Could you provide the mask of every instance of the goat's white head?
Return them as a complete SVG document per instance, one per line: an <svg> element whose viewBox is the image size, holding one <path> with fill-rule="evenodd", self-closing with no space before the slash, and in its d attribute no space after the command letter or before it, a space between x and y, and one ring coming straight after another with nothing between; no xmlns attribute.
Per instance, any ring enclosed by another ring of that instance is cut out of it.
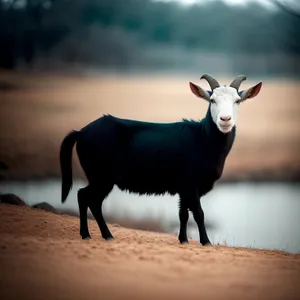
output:
<svg viewBox="0 0 300 300"><path fill-rule="evenodd" d="M203 89L194 83L190 82L190 86L191 90L196 96L204 99L210 102L210 110L213 121L221 132L226 133L230 132L236 123L239 104L247 99L256 97L260 91L263 82L260 82L254 86L246 90L239 91L240 84L246 79L246 76L242 75L233 80L230 86L221 86L214 78L207 74L204 74L200 79L205 78L210 86L212 91L207 91Z"/></svg>

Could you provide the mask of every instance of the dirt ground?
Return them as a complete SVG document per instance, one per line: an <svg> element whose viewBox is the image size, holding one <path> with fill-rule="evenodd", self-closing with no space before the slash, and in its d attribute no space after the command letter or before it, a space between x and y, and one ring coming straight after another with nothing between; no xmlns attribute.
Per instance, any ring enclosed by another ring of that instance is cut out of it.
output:
<svg viewBox="0 0 300 300"><path fill-rule="evenodd" d="M15 299L103 299L237 299L300 299L300 255L281 252L221 246L202 247L197 241L192 241L187 245L179 245L176 236L151 232L126 229L114 224L108 224L116 240L107 242L102 239L95 221L89 220L90 231L93 238L89 241L82 241L79 236L79 218L55 214L28 207L20 207L0 204L0 298L4 300Z"/></svg>
<svg viewBox="0 0 300 300"><path fill-rule="evenodd" d="M60 144L64 136L72 129L78 129L105 113L109 113L119 117L159 122L168 122L177 121L183 118L201 119L206 113L208 103L195 97L190 91L188 82L193 81L208 89L206 81L194 76L127 76L100 75L95 77L50 75L39 74L31 75L0 72L0 152L0 162L4 162L10 169L0 174L5 179L25 179L60 175L58 155ZM299 129L300 125L299 82L277 81L263 81L262 90L256 98L241 105L239 115L236 141L226 163L222 179L231 178L245 179L252 174L263 177L287 179L292 176L300 176L300 140ZM79 177L83 176L75 154L74 161L74 174ZM241 90L258 82L249 79L241 84ZM229 84L233 78L218 78L221 84Z"/></svg>

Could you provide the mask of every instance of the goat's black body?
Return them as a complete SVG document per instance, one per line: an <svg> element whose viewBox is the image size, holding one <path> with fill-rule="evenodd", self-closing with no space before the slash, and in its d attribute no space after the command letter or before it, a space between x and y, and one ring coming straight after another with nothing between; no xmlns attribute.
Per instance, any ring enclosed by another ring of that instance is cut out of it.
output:
<svg viewBox="0 0 300 300"><path fill-rule="evenodd" d="M161 194L168 193L172 195L179 194L180 198L180 211L179 216L181 224L179 238L180 242L187 242L186 233L186 225L188 217L188 209L193 212L195 220L199 226L200 240L201 244L210 244L204 225L204 215L200 203L200 198L212 189L214 184L221 176L226 158L233 144L235 136L235 126L229 134L222 134L212 120L209 107L206 116L202 121L187 121L171 123L156 123L144 122L122 119L106 115L92 122L79 131L74 131L67 136L63 142L61 150L62 186L62 199L64 203L72 184L71 161L71 151L75 141L79 160L89 182L89 186L79 191L78 196L81 224L81 234L83 238L89 237L86 221L86 211L89 206L97 221L104 238L112 238L103 218L101 206L104 199L116 184L120 189L141 194Z"/></svg>

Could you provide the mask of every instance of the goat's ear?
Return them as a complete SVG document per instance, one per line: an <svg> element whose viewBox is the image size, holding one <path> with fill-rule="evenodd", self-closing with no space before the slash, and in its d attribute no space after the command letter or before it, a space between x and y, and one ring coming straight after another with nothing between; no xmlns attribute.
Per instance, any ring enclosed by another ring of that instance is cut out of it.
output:
<svg viewBox="0 0 300 300"><path fill-rule="evenodd" d="M260 82L254 86L249 88L249 89L239 92L242 102L243 101L247 99L253 98L258 95L260 91L262 86L262 82Z"/></svg>
<svg viewBox="0 0 300 300"><path fill-rule="evenodd" d="M194 95L195 94L197 97L202 98L208 101L210 100L210 96L211 96L210 92L203 90L202 88L195 84L191 82L189 82L190 88Z"/></svg>

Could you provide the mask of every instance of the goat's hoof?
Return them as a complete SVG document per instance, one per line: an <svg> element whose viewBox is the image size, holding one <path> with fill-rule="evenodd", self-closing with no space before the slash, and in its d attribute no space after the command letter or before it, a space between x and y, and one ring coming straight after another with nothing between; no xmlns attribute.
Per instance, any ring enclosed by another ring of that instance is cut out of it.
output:
<svg viewBox="0 0 300 300"><path fill-rule="evenodd" d="M87 237L82 237L83 240L90 240L92 238L89 236L85 236Z"/></svg>
<svg viewBox="0 0 300 300"><path fill-rule="evenodd" d="M201 245L205 246L214 246L210 243L212 242L206 242Z"/></svg>
<svg viewBox="0 0 300 300"><path fill-rule="evenodd" d="M112 237L108 237L104 239L107 241L113 241L115 239Z"/></svg>
<svg viewBox="0 0 300 300"><path fill-rule="evenodd" d="M189 244L188 240L182 240L184 241L180 241L180 244L184 245L185 244Z"/></svg>

